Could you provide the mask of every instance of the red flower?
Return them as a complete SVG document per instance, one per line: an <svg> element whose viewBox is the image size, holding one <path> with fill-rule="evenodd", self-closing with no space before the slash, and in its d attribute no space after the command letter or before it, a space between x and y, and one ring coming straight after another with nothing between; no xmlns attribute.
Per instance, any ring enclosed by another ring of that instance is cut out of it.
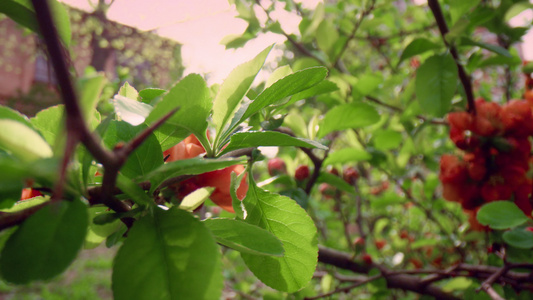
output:
<svg viewBox="0 0 533 300"><path fill-rule="evenodd" d="M222 208L230 212L234 212L232 205L232 200L230 192L231 173L235 171L238 175L244 171L244 166L240 165L235 165L223 169L205 173L179 183L175 188L176 196L182 198L197 189L203 187L214 187L215 189L209 198ZM164 154L169 155L167 162L185 159L192 158L205 153L205 149L194 135L190 135L180 143L165 151ZM237 191L237 196L241 201L246 194L248 187L245 174Z"/></svg>
<svg viewBox="0 0 533 300"><path fill-rule="evenodd" d="M22 190L21 199L19 200L26 200L34 197L41 196L43 195L39 192L39 191L32 188L25 188Z"/></svg>

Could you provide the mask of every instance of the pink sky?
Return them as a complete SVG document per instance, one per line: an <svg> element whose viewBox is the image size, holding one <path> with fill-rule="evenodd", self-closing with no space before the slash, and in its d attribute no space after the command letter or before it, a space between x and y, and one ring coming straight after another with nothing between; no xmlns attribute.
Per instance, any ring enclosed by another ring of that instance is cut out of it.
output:
<svg viewBox="0 0 533 300"><path fill-rule="evenodd" d="M209 73L209 83L221 83L233 68L246 61L251 59L266 47L274 43L280 44L285 41L285 37L274 34L264 34L249 43L243 48L226 50L220 42L226 35L243 33L247 25L245 21L235 18L237 14L234 6L229 5L228 1L224 0L115 0L108 13L108 17L112 20L144 30L156 29L158 34L175 40L183 44L182 53L183 60L186 67L186 73ZM292 32L296 30L300 20L298 16L292 15L280 8L277 12L285 30ZM92 10L88 0L60 0L63 2L75 7L87 10ZM304 6L315 7L319 0L301 0ZM281 55L281 51L274 49L267 60L274 61L277 55ZM261 11L257 11L258 16L261 20Z"/></svg>
<svg viewBox="0 0 533 300"><path fill-rule="evenodd" d="M229 5L228 0L115 0L108 13L108 17L113 20L143 30L151 30L156 29L158 34L175 40L183 44L182 55L186 70L186 74L193 73L209 74L209 84L219 83L238 65L252 58L266 47L274 43L282 44L285 40L284 36L274 34L263 34L256 39L246 44L244 48L227 50L219 43L226 35L243 33L247 26L245 21L234 17L238 16L234 6ZM275 15L286 32L295 32L300 21L300 17L285 11L279 2ZM533 30L524 37L525 59L533 60L533 40ZM514 26L531 23L533 12L529 10L514 18L511 22ZM72 6L91 11L89 1L96 2L96 0L59 0ZM299 0L304 6L314 8L321 0ZM269 56L268 61L275 61L276 57L281 55L281 51L274 49ZM264 17L264 13L259 10L255 10L260 22Z"/></svg>

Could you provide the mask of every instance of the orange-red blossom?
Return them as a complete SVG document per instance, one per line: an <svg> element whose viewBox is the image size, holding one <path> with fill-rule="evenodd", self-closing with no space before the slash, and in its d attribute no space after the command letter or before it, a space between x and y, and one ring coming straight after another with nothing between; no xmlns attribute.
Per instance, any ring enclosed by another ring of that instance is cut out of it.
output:
<svg viewBox="0 0 533 300"><path fill-rule="evenodd" d="M235 165L223 169L201 174L180 183L175 189L176 195L181 198L201 187L214 187L215 189L210 197L213 202L222 208L230 212L234 212L232 205L232 200L230 192L231 173L236 172L239 176L244 170L244 166L240 165ZM191 158L198 156L206 152L202 145L195 136L191 135L178 144L165 151L163 155L168 156L167 162ZM241 182L239 187L236 192L238 198L242 200L246 194L248 187L245 175Z"/></svg>
<svg viewBox="0 0 533 300"><path fill-rule="evenodd" d="M441 157L440 166L440 177L443 187L443 197L450 201L459 202L463 208L470 216L470 222L475 230L482 228L475 218L478 209L485 203L500 200L510 200L514 194L515 204L529 216L532 211L532 204L529 198L532 182L526 175L529 169L531 146L528 138L533 135L533 112L527 100L513 100L502 106L493 102L487 102L480 99L475 101L476 107L476 116L465 112L455 112L448 115L450 126L450 138L458 148L464 150L463 154L458 156L446 154Z"/></svg>

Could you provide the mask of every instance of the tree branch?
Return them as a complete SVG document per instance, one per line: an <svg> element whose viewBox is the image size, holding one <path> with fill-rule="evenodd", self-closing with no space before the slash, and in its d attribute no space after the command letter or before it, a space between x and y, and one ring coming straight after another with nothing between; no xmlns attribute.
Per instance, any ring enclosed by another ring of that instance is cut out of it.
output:
<svg viewBox="0 0 533 300"><path fill-rule="evenodd" d="M373 264L360 264L353 261L352 256L346 253L321 246L319 246L319 253L318 260L323 263L335 266L342 269L349 270L356 273L361 273L368 274L372 268L377 267L382 271L382 276L387 282L387 286L390 288L395 288L435 297L436 299L443 300L458 300L458 298L449 293L445 292L435 285L423 283L421 278L409 275L389 273L389 270L384 267Z"/></svg>
<svg viewBox="0 0 533 300"><path fill-rule="evenodd" d="M463 67L459 62L459 56L455 46L449 45L446 39L446 35L449 31L441 9L438 0L428 0L428 4L433 14L436 21L443 40L446 46L448 46L458 68L458 74L461 82L464 88L467 99L468 107L469 112L475 115L476 111L473 92L470 78L466 72Z"/></svg>

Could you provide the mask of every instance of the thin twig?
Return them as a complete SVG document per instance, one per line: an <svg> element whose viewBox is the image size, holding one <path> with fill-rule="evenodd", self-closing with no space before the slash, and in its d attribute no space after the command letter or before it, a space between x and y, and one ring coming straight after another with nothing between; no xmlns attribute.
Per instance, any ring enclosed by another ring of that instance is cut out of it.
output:
<svg viewBox="0 0 533 300"><path fill-rule="evenodd" d="M129 155L135 150L159 127L166 121L175 113L179 110L179 106L169 112L164 116L149 127L144 130L122 147L118 148L114 150L116 156L120 158L121 161L125 162Z"/></svg>
<svg viewBox="0 0 533 300"><path fill-rule="evenodd" d="M350 42L355 36L356 33L360 27L360 26L366 17L371 13L374 8L375 4L375 0L372 0L369 7L362 11L362 12L350 34L346 40L340 51L335 59L331 60L334 62L334 66L337 67L344 53L347 49Z"/></svg>
<svg viewBox="0 0 533 300"><path fill-rule="evenodd" d="M368 95L367 94L366 98L372 102L396 112L401 113L405 112L404 111L403 109L386 103L380 100L375 97ZM415 115L417 116L415 117L424 122L428 122L432 124L439 125L443 125L448 126L449 124L446 120L438 119L428 119L428 118L421 115Z"/></svg>
<svg viewBox="0 0 533 300"><path fill-rule="evenodd" d="M363 218L362 211L363 199L358 184L359 180L355 180L353 184L354 190L355 188L356 208L357 214L356 219L356 223L358 228L359 234L363 241L366 246L366 239L367 235L365 230L363 228Z"/></svg>

